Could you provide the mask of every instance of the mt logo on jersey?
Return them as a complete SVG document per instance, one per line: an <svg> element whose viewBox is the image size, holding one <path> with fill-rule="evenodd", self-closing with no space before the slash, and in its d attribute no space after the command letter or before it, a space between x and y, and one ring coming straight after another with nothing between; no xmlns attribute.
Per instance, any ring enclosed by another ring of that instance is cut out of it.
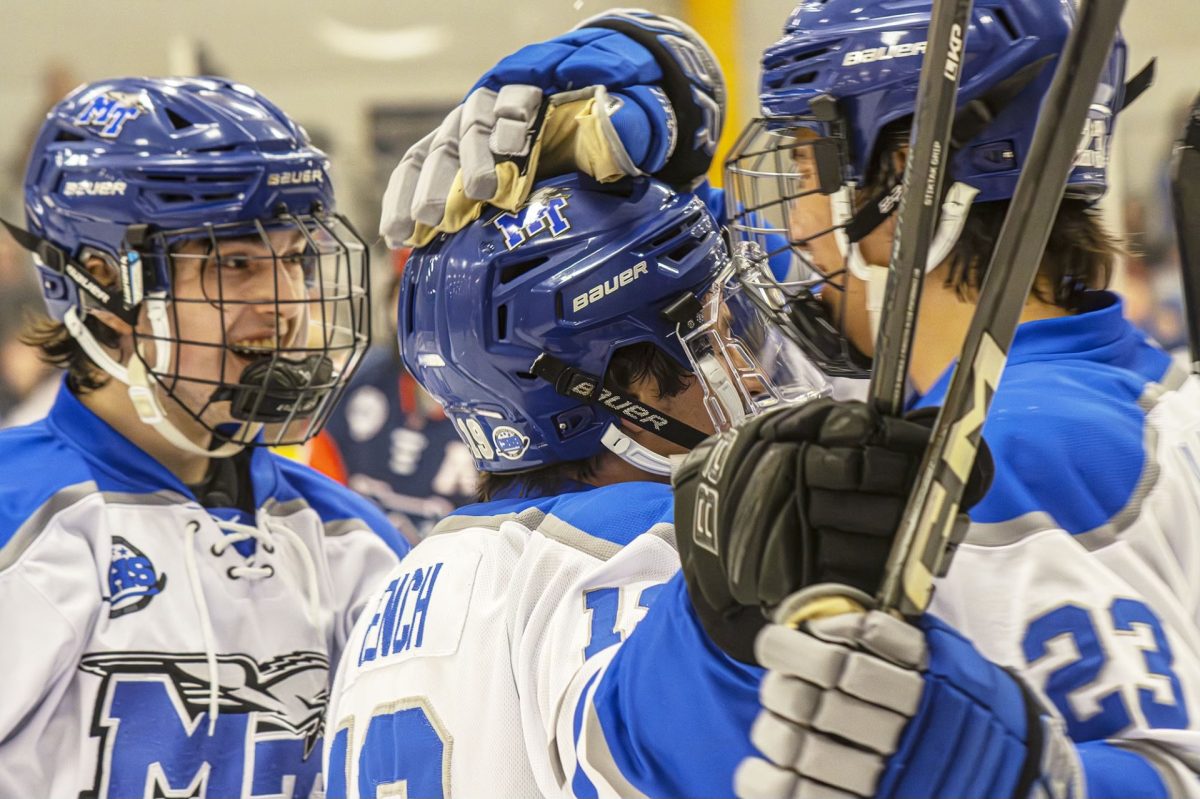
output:
<svg viewBox="0 0 1200 799"><path fill-rule="evenodd" d="M244 654L218 655L216 692L219 709L214 722L209 715L210 688L208 663L204 653L173 655L154 652L123 652L86 655L81 661L80 670L103 679L93 712L91 734L100 739L100 753L93 789L80 793L80 799L115 799L119 797L194 797L201 799L268 797L307 797L320 770L323 718L327 700L328 658L316 651L297 651L260 662Z"/></svg>

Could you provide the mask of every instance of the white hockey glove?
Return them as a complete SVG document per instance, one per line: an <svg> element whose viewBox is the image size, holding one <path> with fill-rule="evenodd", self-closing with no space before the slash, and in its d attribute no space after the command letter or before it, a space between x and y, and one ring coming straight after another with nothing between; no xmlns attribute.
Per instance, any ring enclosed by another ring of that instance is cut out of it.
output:
<svg viewBox="0 0 1200 799"><path fill-rule="evenodd" d="M689 187L704 175L714 155L724 113L724 85L720 69L705 42L691 29L674 19L642 12L616 10L594 17L563 36L526 47L500 61L444 121L405 154L391 176L383 201L380 231L390 247L427 244L438 232L454 232L477 218L485 203L512 211L523 203L536 179L577 170L605 182L636 174L651 174L670 183Z"/></svg>
<svg viewBox="0 0 1200 799"><path fill-rule="evenodd" d="M763 706L750 738L764 757L744 760L735 776L735 791L741 799L884 797L1043 797L1050 799L1085 798L1083 771L1076 750L1059 723L1014 676L983 658L966 639L936 618L926 615L914 626L887 614L876 612L848 614L807 622L798 630L777 623L764 628L757 641L756 657L768 670L759 692Z"/></svg>

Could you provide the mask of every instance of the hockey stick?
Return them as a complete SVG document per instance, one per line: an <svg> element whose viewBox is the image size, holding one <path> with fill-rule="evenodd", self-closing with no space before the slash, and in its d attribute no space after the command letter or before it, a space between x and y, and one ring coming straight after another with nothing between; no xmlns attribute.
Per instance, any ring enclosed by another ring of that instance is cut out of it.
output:
<svg viewBox="0 0 1200 799"><path fill-rule="evenodd" d="M951 543L958 507L975 458L982 429L1026 300L1033 283L1076 156L1081 131L1114 40L1125 0L1083 0L1041 109L1030 149L990 262L964 346L935 426L885 571L884 582L877 597L878 606L911 615L922 613L930 601L934 576L938 574Z"/></svg>
<svg viewBox="0 0 1200 799"><path fill-rule="evenodd" d="M910 149L904 173L903 186L880 323L876 342L869 390L871 402L883 415L902 415L918 307L933 232L939 215L965 44L973 0L934 0L916 101L917 110L910 138Z"/></svg>
<svg viewBox="0 0 1200 799"><path fill-rule="evenodd" d="M1182 139L1177 143L1174 153L1171 187L1177 239L1182 275L1183 301L1188 329L1189 346L1193 373L1200 373L1200 95L1198 95L1190 109L1188 120Z"/></svg>

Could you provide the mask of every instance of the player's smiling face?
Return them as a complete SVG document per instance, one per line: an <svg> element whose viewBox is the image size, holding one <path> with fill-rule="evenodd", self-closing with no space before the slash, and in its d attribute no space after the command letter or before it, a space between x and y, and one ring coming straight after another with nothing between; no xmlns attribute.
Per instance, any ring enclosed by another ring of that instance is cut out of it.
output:
<svg viewBox="0 0 1200 799"><path fill-rule="evenodd" d="M288 348L305 346L309 331L310 309L315 296L306 276L305 237L296 230L268 232L267 240L251 237L221 240L215 249L208 241L185 243L176 249L172 258L172 301L167 314L175 337L170 389L176 398L194 412L204 411L204 420L212 425L229 421L227 402L204 409L218 385L236 384L249 363ZM145 321L140 333L150 334Z"/></svg>

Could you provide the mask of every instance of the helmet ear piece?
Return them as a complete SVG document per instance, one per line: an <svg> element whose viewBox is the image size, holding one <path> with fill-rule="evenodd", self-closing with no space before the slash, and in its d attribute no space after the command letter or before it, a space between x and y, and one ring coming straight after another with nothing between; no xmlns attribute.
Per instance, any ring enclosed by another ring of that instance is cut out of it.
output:
<svg viewBox="0 0 1200 799"><path fill-rule="evenodd" d="M815 166L820 194L832 195L842 187L844 181L842 159L837 142L829 138L822 138L812 142L812 156Z"/></svg>

